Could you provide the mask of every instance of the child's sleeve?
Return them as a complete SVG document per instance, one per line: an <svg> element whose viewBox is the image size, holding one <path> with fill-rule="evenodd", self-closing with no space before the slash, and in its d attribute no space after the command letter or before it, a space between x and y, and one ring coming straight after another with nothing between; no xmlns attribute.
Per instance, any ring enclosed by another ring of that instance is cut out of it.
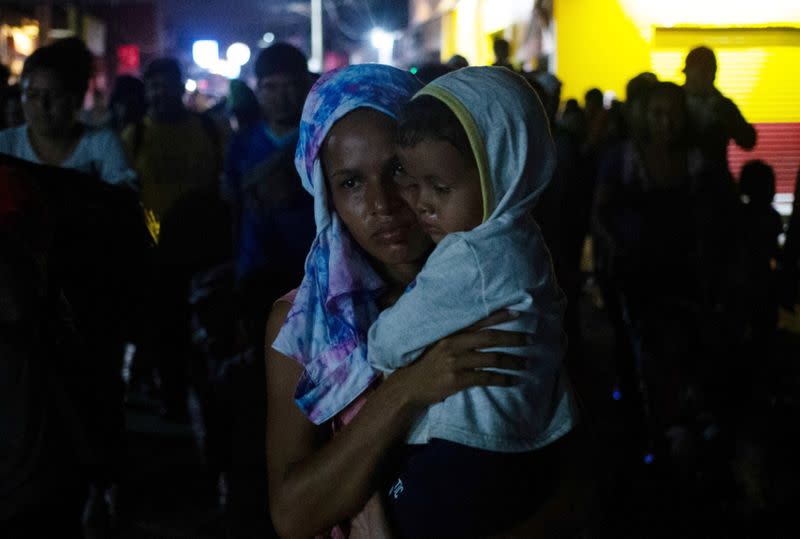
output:
<svg viewBox="0 0 800 539"><path fill-rule="evenodd" d="M483 274L477 257L471 246L461 237L454 235L445 239L433 253L415 281L392 307L383 311L376 322L371 326L368 336L368 359L375 368L389 372L412 363L426 348L439 340L484 318L490 314L486 300Z"/></svg>

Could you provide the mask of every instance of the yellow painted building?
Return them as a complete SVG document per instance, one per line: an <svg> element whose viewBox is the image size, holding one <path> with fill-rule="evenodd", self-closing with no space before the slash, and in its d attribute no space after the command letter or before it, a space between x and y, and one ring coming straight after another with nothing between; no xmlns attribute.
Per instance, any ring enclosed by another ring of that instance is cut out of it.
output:
<svg viewBox="0 0 800 539"><path fill-rule="evenodd" d="M800 162L800 0L539 0L527 1L499 0L418 0L412 3L412 25L424 22L425 18L439 17L441 21L441 56L444 61L455 53L465 55L474 66L492 63L491 43L494 37L502 35L516 47L522 47L529 35L537 1L547 6L550 16L543 46L549 48L550 68L563 81L562 96L582 99L586 91L595 87L612 92L620 99L624 99L626 81L642 71L653 71L660 79L683 83L683 62L688 50L699 45L707 45L715 50L718 60L717 87L736 102L748 120L756 124L764 147L749 156L769 157L779 176L779 190L786 192ZM735 168L746 156L738 156L731 162Z"/></svg>

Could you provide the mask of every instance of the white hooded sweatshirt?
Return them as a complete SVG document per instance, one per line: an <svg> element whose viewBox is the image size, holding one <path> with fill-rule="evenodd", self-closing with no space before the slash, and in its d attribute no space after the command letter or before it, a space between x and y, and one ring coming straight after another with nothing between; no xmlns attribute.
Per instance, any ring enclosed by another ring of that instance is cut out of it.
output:
<svg viewBox="0 0 800 539"><path fill-rule="evenodd" d="M520 384L509 387L472 387L427 408L407 437L407 443L424 444L434 437L489 451L508 452L531 451L553 442L571 430L574 422L574 408L563 362L566 345L563 322L566 300L556 281L548 248L530 213L554 173L555 152L545 113L533 90L521 76L501 67L473 67L461 69L433 81L416 95L430 95L448 105L466 130L480 173L485 221L473 230L449 234L437 246L416 279L394 306L382 312L369 331L368 359L374 367L388 374L415 361L428 346L504 308L520 312L520 317L497 328L525 332L531 336L531 345L502 351L529 358L525 371L503 371L521 376Z"/></svg>

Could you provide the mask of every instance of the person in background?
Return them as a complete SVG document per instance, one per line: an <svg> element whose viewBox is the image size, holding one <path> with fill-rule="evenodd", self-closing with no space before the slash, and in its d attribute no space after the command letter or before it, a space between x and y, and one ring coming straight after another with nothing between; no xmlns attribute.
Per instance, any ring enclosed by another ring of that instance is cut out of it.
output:
<svg viewBox="0 0 800 539"><path fill-rule="evenodd" d="M130 167L122 145L114 132L106 128L91 128L80 122L79 115L93 69L93 58L83 42L76 38L67 38L36 50L25 62L21 77L21 102L26 124L0 132L0 153L5 153L28 161L78 170L111 184L123 184L137 190L136 174Z"/></svg>
<svg viewBox="0 0 800 539"><path fill-rule="evenodd" d="M777 295L775 277L775 271L780 251L777 237L784 231L780 214L773 208L772 204L775 193L775 173L771 166L760 160L746 162L742 168L740 178L740 191L745 201L742 219L742 229L744 233L745 250L747 254L748 310L749 325L754 344L763 352L771 344L777 325Z"/></svg>
<svg viewBox="0 0 800 539"><path fill-rule="evenodd" d="M188 370L191 347L189 324L190 313L186 292L193 274L230 257L230 235L226 208L219 198L218 189L221 164L221 148L215 124L207 116L187 110L183 103L184 85L179 63L173 58L159 58L149 64L143 73L148 110L142 121L125 129L122 136L141 180L141 200L151 233L157 243L150 260L148 296L141 346L137 358L135 373L145 385L149 385L151 367L157 366L160 375L164 417L178 421L187 421Z"/></svg>
<svg viewBox="0 0 800 539"><path fill-rule="evenodd" d="M492 65L494 66L505 67L513 71L517 71L510 61L510 45L508 41L502 38L498 38L493 41L493 50L495 57L495 61Z"/></svg>
<svg viewBox="0 0 800 539"><path fill-rule="evenodd" d="M463 55L455 54L447 61L446 65L454 70L469 66L469 62Z"/></svg>
<svg viewBox="0 0 800 539"><path fill-rule="evenodd" d="M19 127L25 123L25 119L21 99L21 91L19 83L10 86L6 89L2 112L3 115L1 119L5 128Z"/></svg>
<svg viewBox="0 0 800 539"><path fill-rule="evenodd" d="M684 87L687 97L690 124L696 143L709 163L721 166L723 171L730 175L727 152L729 143L732 139L738 146L748 151L756 146L757 134L753 126L747 122L734 102L722 94L714 85L718 64L713 50L704 46L693 48L687 55L683 72L686 78Z"/></svg>
<svg viewBox="0 0 800 539"><path fill-rule="evenodd" d="M225 102L225 107L228 113L232 132L236 133L249 130L261 121L261 112L259 104L255 94L245 82L237 79L230 82L230 87L229 94Z"/></svg>
<svg viewBox="0 0 800 539"><path fill-rule="evenodd" d="M140 123L147 111L144 82L140 79L129 75L120 75L115 81L109 100L110 124L115 131L121 132L129 126Z"/></svg>
<svg viewBox="0 0 800 539"><path fill-rule="evenodd" d="M239 132L234 135L227 149L222 193L231 206L237 279L264 267L266 260L263 245L264 216L257 206L255 192L268 187L269 181L268 171L285 151L293 151L297 141L297 133L303 102L311 84L305 55L297 48L287 43L278 43L263 50L256 59L255 71L258 79L256 93L261 112L260 119L240 128Z"/></svg>

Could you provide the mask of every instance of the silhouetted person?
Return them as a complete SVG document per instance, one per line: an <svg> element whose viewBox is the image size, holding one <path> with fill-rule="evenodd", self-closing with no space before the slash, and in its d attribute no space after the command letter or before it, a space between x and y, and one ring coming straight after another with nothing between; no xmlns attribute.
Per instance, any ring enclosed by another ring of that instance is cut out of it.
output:
<svg viewBox="0 0 800 539"><path fill-rule="evenodd" d="M21 91L19 83L7 87L5 94L5 100L3 103L2 118L5 128L19 127L25 123L25 119L22 106Z"/></svg>
<svg viewBox="0 0 800 539"><path fill-rule="evenodd" d="M5 153L31 162L78 170L111 184L124 184L136 189L136 175L129 166L124 150L116 134L109 128L90 128L79 121L79 114L93 69L93 58L83 42L76 38L68 38L38 49L26 59L21 76L21 101L26 124L0 132L0 153Z"/></svg>
<svg viewBox="0 0 800 539"><path fill-rule="evenodd" d="M644 72L629 80L626 86L626 91L625 112L629 129L629 135L640 140L647 128L644 106L646 95L658 82L658 78L655 74L648 72Z"/></svg>
<svg viewBox="0 0 800 539"><path fill-rule="evenodd" d="M463 55L455 54L447 61L447 65L454 70L469 66L469 62Z"/></svg>
<svg viewBox="0 0 800 539"><path fill-rule="evenodd" d="M800 296L798 292L800 288L800 167L797 173L795 186L793 208L786 234L786 237L780 261L780 303L784 308L793 309L795 304L800 303Z"/></svg>
<svg viewBox="0 0 800 539"><path fill-rule="evenodd" d="M287 43L278 43L263 50L256 59L255 71L258 79L256 93L261 112L261 117L232 137L227 149L223 187L224 196L231 204L235 245L236 271L238 279L262 269L266 264L269 256L264 247L268 233L264 212L258 207L253 194L256 190L268 191L271 180L265 172L287 152L293 153L297 140L297 130L304 100L311 85L306 56L297 48Z"/></svg>
<svg viewBox="0 0 800 539"><path fill-rule="evenodd" d="M262 116L260 106L255 94L244 81L236 79L230 81L230 91L225 103L226 110L229 115L229 119L231 126L231 130L235 133L247 131L261 122Z"/></svg>
<svg viewBox="0 0 800 539"><path fill-rule="evenodd" d="M694 139L709 162L722 165L724 171L728 171L727 145L732 140L743 149L750 150L756 145L757 135L755 129L745 119L734 102L720 93L714 84L717 70L717 61L714 53L709 47L701 46L691 50L686 57L684 71L686 79L684 89L686 93L691 127Z"/></svg>
<svg viewBox="0 0 800 539"><path fill-rule="evenodd" d="M130 126L122 134L141 181L141 202L157 245L152 254L150 267L147 315L137 369L147 380L150 366L158 364L165 416L179 421L187 420L188 367L191 350L189 332L189 309L186 294L191 277L195 272L220 262L230 256L230 236L227 211L218 196L218 184L221 167L221 145L215 124L209 117L189 111L183 104L184 84L179 63L171 58L161 58L149 63L143 75L149 110L141 122Z"/></svg>
<svg viewBox="0 0 800 539"><path fill-rule="evenodd" d="M121 132L130 125L134 125L142 121L147 111L144 82L140 79L129 75L120 75L115 81L109 100L110 123L112 128L119 132Z"/></svg>
<svg viewBox="0 0 800 539"><path fill-rule="evenodd" d="M508 41L502 38L498 38L493 41L493 50L495 57L495 62L491 65L496 66L505 67L512 70L516 70L510 61L510 45Z"/></svg>
<svg viewBox="0 0 800 539"><path fill-rule="evenodd" d="M744 207L742 229L745 235L745 251L747 255L747 286L750 327L754 343L762 349L770 344L777 325L777 295L775 273L779 252L778 236L783 232L781 216L772 206L775 190L775 175L773 169L762 161L756 160L747 162L742 168L740 179L740 191L746 200Z"/></svg>
<svg viewBox="0 0 800 539"><path fill-rule="evenodd" d="M686 104L682 89L674 84L662 82L652 86L645 99L646 130L641 139L628 141L612 150L604 160L600 170L596 203L597 249L602 251L603 266L612 283L608 290L616 289L633 357L628 359L621 353L618 368L623 386L623 399L636 398L636 387L642 382L647 389L646 406L651 442L658 444L667 428L686 419L680 395L690 387L701 387L713 369L713 357L706 346L721 347L721 343L713 341L705 328L723 302L718 289L725 290L730 264L729 237L733 228L731 216L735 201L725 178L706 166L701 151L688 145ZM640 371L635 373L632 359L638 363Z"/></svg>

